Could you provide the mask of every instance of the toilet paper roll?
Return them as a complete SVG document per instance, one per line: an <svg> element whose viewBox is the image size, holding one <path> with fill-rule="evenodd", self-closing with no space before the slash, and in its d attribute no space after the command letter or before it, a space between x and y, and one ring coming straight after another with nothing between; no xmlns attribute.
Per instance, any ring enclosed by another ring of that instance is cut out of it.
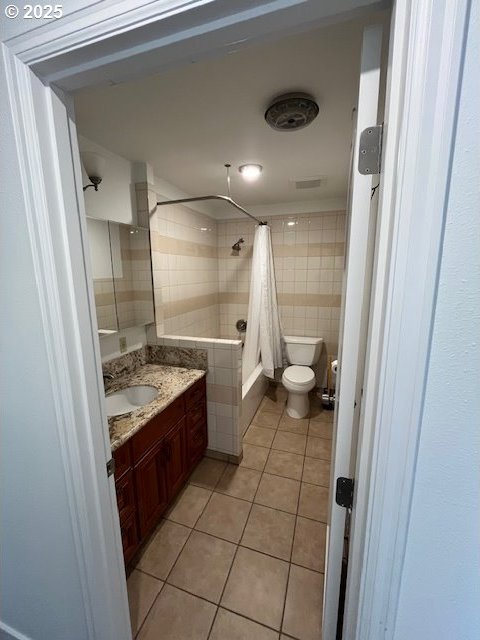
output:
<svg viewBox="0 0 480 640"><path fill-rule="evenodd" d="M331 370L334 375L337 375L338 364L338 360L333 360L331 364Z"/></svg>

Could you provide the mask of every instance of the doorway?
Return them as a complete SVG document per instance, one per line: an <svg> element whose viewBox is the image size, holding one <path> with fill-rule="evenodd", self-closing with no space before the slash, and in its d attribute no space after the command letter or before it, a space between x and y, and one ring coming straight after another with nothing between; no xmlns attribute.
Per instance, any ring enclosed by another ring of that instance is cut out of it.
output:
<svg viewBox="0 0 480 640"><path fill-rule="evenodd" d="M252 242L255 223L224 207L181 203L163 208L154 203L226 191L271 226L280 313L286 335L321 337L323 348L308 422L291 420L279 410L262 412L262 393L246 425L244 450L257 457L266 456L260 469L243 460L237 472L223 467L222 474L234 476L258 476L257 488L248 499L263 506L252 508L252 520L260 507L275 515L276 502L263 497L263 484L290 484L294 504L284 512L294 518L288 559L261 545L261 551L284 562L301 556L299 549L305 526L303 515L313 513L311 527L317 551L325 559L328 516L328 487L336 484L329 478L326 489L307 478L311 466L320 467L320 477L329 477L330 459L336 460L331 476L346 475L345 460L350 464L351 428L333 442L342 442L342 455L331 454L333 411L322 411L321 392L325 387L334 395L330 366L338 357L338 337L346 255L350 262L349 270L361 276L351 290L362 291L371 276L363 261L372 262L375 221L369 222L371 178L365 177L361 193L355 178L353 189L356 246L344 250L353 231L346 229L346 217L352 225L352 210L346 216L348 168L352 153L352 109L360 124L377 120L380 78L381 29L373 30L367 26L380 20L387 29L388 12L251 47L162 74L78 92L74 99L81 156L97 152L104 159L105 173L98 190L85 191L86 214L104 218L127 215L126 223L140 223L145 207L129 209L128 171L154 177L136 183L137 197L147 189L150 209L147 221L152 234L153 283L157 318L155 326L147 328L142 343L167 345L169 340L187 348L203 339L242 339L235 326L239 316L247 317ZM168 592L178 587L178 571L172 564L168 572L137 555L132 564L138 567L130 579L135 633L145 634ZM299 85L320 103L319 119L304 131L274 131L262 117L269 100ZM145 556L155 558L163 547L169 527L190 525L190 536L172 561L183 567L201 527L204 517L200 512L194 523L165 518ZM217 414L209 411L209 448L212 453L236 455L236 449L228 449L224 424L233 422L222 403ZM325 564L311 557L306 564L293 561L292 586L295 572L319 583L310 618L315 620L321 609ZM335 635L340 584L339 571L331 571L327 616L331 638ZM330 530L330 562L341 567L344 511L340 508L339 519ZM253 161L264 170L257 183L245 182L237 167ZM102 337L100 343L103 360L118 354L118 335ZM293 586L288 587L288 577L276 608L287 611L284 630L288 628ZM207 379L207 402L210 383L217 385L228 372L211 362ZM222 607L224 589L232 590L228 566L222 587L210 604ZM201 489L230 495L220 477L215 484ZM351 340L358 332L349 307L347 334ZM351 302L359 318L368 306L368 293L365 302ZM291 458L292 469L283 464L283 473L275 473L281 456ZM358 348L354 340L348 368L355 369ZM190 580L185 591L196 597L205 597ZM266 622L271 629L283 629L282 616ZM295 469L303 455L309 468L298 476ZM241 538L227 541L248 549L246 532ZM226 184L225 161L234 167L230 181ZM337 62L325 68L317 62L329 58ZM302 638L310 631L290 631L290 636ZM272 432L266 432L264 420L271 420ZM272 396L286 399L281 387ZM317 509L300 505L320 501ZM212 258L214 253L216 275L212 280ZM342 417L343 425L352 421L352 416ZM356 371L345 379L357 380ZM366 325L364 320L363 345L366 341ZM188 312L177 310L188 303ZM371 242L363 247L363 235ZM138 162L148 156L150 164ZM314 624L320 629L321 615ZM209 512L209 501L201 508ZM250 531L248 513L245 528Z"/></svg>
<svg viewBox="0 0 480 640"><path fill-rule="evenodd" d="M90 620L98 635L124 637L125 629L122 608L118 606L122 599L119 581L112 580L112 569L121 556L114 514L112 487L106 479L104 466L108 448L83 446L93 436L98 443L99 434L91 430L91 423L106 423L99 394L100 378L99 355L92 345L92 315L87 311L92 305L87 284L80 276L84 271L80 239L82 235L81 220L65 212L78 211L75 187L79 166L72 172L68 100L59 89L55 94L37 81L26 64L31 65L46 82L56 81L66 89L82 86L81 76L94 67L86 55L81 66L68 63L64 36L72 38L80 47L85 45L84 33L78 37L77 24L72 28L62 26L61 39L55 40L55 52L48 43L54 41L39 29L36 41L17 39L5 53L9 106L16 117L12 119L18 153L23 167L22 191L35 214L28 227L28 235L35 258L38 290L44 309L52 314L54 331L50 332L47 323L42 338L56 356L48 359L52 371L58 373L55 388L62 391L60 409L52 423L58 425L59 433L68 435L61 460L66 476L73 479L70 502L79 526L73 554L78 560L72 575L81 575L84 587L81 615ZM431 62L436 70L442 61L448 63L448 74L442 76L445 94L435 85L429 95L439 95L448 112L439 129L447 133L436 138L442 142L451 140L451 126L454 110L450 103L456 96L459 59L454 48L445 47L439 60L431 47L421 48L415 38L409 50L403 39L412 23L421 24L425 33L441 33L445 19L459 27L452 31L445 30L444 35L453 46L462 36L466 7L457 6L448 14L440 16L438 23L430 23L428 13L404 14L401 7L396 9L393 94L391 101L395 141L387 144L388 158L404 162L419 146L412 127L402 134L411 143L397 148L401 117L399 105L403 104L401 77L411 56L415 58L417 72ZM396 556L406 535L403 516L399 535L395 537L395 543L379 546L377 573L387 572L387 557ZM420 299L424 300L424 289L430 293L422 308L431 304L434 289L428 287L428 273L420 264L409 299L421 291ZM417 241L424 237L438 249L438 228L427 206L425 224L415 231ZM407 73L406 82L409 99L413 96L423 107L428 98L420 94L413 84L411 74ZM397 218L397 204L393 195L404 187L389 183L389 196L392 208L388 215ZM425 331L409 332L412 343L418 341L423 359ZM432 164L429 145L425 149L419 180ZM382 485L384 493L389 491L400 469L390 467L388 481ZM396 450L396 465L407 461L405 441ZM370 621L381 618L382 603L377 602L366 619ZM413 480L412 465L402 466L402 474L410 485ZM400 223L409 238L409 219L405 212ZM62 348L55 352L55 344L67 345L68 359L62 358ZM427 263L437 265L438 253L434 247ZM418 138L424 141L430 130L420 128ZM24 616L18 628L28 630L28 616ZM84 451L86 464L78 465L79 451ZM56 66L51 64L60 50L63 58ZM376 330L381 331L383 312L375 315L379 321ZM389 242L381 242L382 254L388 253ZM410 414L408 419L410 437L415 429ZM117 537L116 549L104 544ZM17 497L17 505L28 501L26 495ZM420 378L425 369L423 362L415 378ZM406 383L411 374L398 371ZM99 19L97 33L103 33L104 26ZM388 380L393 373L391 368L385 372ZM42 127L37 127L36 118L42 119ZM417 166L417 162L410 162L412 172ZM99 509L84 508L96 503ZM78 196L80 201L81 185L78 180ZM10 622L16 627L15 617L10 616ZM388 455L388 445L380 455ZM77 278L71 279L72 266ZM389 296L380 302L391 303ZM444 156L437 153L438 164ZM418 415L418 408L413 406L414 415ZM393 554L384 553L387 546ZM48 135L48 141L40 137L44 134ZM389 238L388 222L385 237ZM395 275L394 283L401 285ZM388 513L382 515L392 521ZM430 105L436 114L436 105ZM88 35L95 29L89 27Z"/></svg>

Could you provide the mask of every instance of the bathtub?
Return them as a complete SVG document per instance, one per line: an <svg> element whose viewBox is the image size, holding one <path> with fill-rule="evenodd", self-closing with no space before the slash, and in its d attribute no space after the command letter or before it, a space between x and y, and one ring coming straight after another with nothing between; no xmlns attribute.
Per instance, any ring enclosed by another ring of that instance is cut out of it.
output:
<svg viewBox="0 0 480 640"><path fill-rule="evenodd" d="M263 372L260 362L247 379L242 382L242 401L241 408L240 431L242 437L256 412L261 401L268 387L268 381Z"/></svg>

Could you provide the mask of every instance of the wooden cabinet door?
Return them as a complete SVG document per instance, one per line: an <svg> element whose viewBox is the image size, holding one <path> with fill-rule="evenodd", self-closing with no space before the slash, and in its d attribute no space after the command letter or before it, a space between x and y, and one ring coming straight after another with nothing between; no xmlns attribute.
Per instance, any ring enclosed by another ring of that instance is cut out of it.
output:
<svg viewBox="0 0 480 640"><path fill-rule="evenodd" d="M138 518L140 530L140 537L144 538L147 533L157 524L159 518L168 505L168 496L165 478L165 452L162 442L142 459L135 468L135 485L136 489Z"/></svg>
<svg viewBox="0 0 480 640"><path fill-rule="evenodd" d="M130 516L123 521L120 525L124 558L125 565L127 564L133 557L138 547L139 540L136 521L134 511Z"/></svg>
<svg viewBox="0 0 480 640"><path fill-rule="evenodd" d="M181 419L166 437L164 443L166 463L165 467L165 471L168 495L169 500L178 493L186 477L186 448L185 425L185 419Z"/></svg>
<svg viewBox="0 0 480 640"><path fill-rule="evenodd" d="M190 470L204 454L207 444L207 419L205 402L203 401L191 408L187 414L186 419L187 458L187 465Z"/></svg>

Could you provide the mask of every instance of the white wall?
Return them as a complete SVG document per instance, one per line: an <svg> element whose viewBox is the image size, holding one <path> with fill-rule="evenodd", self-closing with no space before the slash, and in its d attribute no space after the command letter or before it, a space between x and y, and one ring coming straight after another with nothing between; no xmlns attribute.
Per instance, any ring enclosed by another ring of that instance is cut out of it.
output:
<svg viewBox="0 0 480 640"><path fill-rule="evenodd" d="M479 339L480 333L480 195L479 191L480 159L480 93L478 87L478 61L480 57L480 27L479 2L473 2L461 96L437 303L414 490L395 635L395 640L477 640L480 636L480 357Z"/></svg>
<svg viewBox="0 0 480 640"><path fill-rule="evenodd" d="M105 167L101 185L96 193L91 187L84 192L86 212L88 216L96 218L114 220L123 223L137 225L133 171L133 163L111 152L107 149L84 137L79 134L78 139L80 152L85 151L93 151L105 158ZM85 181L84 185L88 184L86 176L84 175Z"/></svg>
<svg viewBox="0 0 480 640"><path fill-rule="evenodd" d="M1 546L1 613L0 634L3 638L1 624L7 625L35 640L60 638L81 639L88 637L74 541L69 511L54 397L55 391L49 367L42 324L42 312L37 292L36 274L27 232L27 220L11 118L6 91L2 91L0 98L0 118L2 125L1 175L9 189L2 189L0 244L0 299L0 342L1 364L0 401L1 440L0 445L0 469L2 541ZM1 50L0 74L2 87L7 86L4 75L3 54Z"/></svg>

